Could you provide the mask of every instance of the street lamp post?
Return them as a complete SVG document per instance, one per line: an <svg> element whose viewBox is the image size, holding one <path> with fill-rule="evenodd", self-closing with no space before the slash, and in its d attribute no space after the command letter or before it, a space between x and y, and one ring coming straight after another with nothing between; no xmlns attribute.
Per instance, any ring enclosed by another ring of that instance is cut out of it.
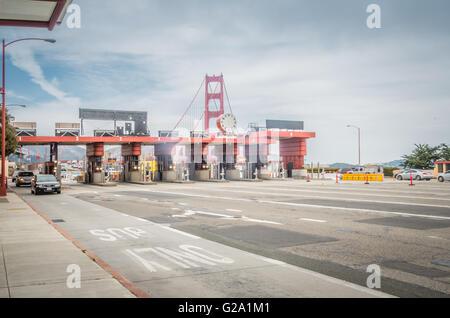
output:
<svg viewBox="0 0 450 318"><path fill-rule="evenodd" d="M361 164L361 153L360 148L361 150L360 133L360 128L356 126L352 125L347 125L347 127L349 127L356 128L358 132L358 169L360 168Z"/></svg>
<svg viewBox="0 0 450 318"><path fill-rule="evenodd" d="M5 78L5 64L6 57L5 55L6 51L6 47L14 43L22 41L32 40L36 40L45 41L50 43L54 43L57 41L53 39L35 38L23 38L6 43L3 38L2 45L3 60L2 79L2 87L0 91L2 95L2 156L1 180L0 191L0 196L6 196L7 189L6 182L7 178L6 173L6 135L5 137L6 131L6 115L5 117L6 109L6 104L5 97L6 93Z"/></svg>

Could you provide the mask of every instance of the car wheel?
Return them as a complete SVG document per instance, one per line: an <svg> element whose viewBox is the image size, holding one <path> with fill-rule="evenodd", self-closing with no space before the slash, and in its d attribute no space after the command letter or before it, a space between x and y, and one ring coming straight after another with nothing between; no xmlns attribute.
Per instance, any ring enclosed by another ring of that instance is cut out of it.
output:
<svg viewBox="0 0 450 318"><path fill-rule="evenodd" d="M438 178L439 182L444 182L444 178L442 176Z"/></svg>
<svg viewBox="0 0 450 318"><path fill-rule="evenodd" d="M57 194L61 194L61 190L59 190L58 189Z"/></svg>
<svg viewBox="0 0 450 318"><path fill-rule="evenodd" d="M418 175L413 179L417 180L421 180L421 177Z"/></svg>
<svg viewBox="0 0 450 318"><path fill-rule="evenodd" d="M396 177L398 181L399 179L400 181L404 179L403 178L401 175L399 175Z"/></svg>
<svg viewBox="0 0 450 318"><path fill-rule="evenodd" d="M20 184L18 183L16 183L16 187L20 187Z"/></svg>

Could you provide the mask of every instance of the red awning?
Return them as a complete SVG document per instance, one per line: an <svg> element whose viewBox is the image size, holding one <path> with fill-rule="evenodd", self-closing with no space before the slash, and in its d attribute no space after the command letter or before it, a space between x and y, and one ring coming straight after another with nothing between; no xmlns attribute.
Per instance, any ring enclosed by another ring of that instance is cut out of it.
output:
<svg viewBox="0 0 450 318"><path fill-rule="evenodd" d="M65 15L68 6L73 0L0 0L0 26L27 27L37 27L46 28L51 31L57 23L61 23Z"/></svg>

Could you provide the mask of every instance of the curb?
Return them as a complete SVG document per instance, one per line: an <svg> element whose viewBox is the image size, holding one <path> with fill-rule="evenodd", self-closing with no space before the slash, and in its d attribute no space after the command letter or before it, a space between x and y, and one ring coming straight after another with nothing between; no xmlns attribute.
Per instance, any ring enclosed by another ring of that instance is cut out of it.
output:
<svg viewBox="0 0 450 318"><path fill-rule="evenodd" d="M10 189L37 214L40 216L47 222L51 225L61 234L70 241L77 247L93 261L95 262L126 288L134 295L139 298L150 298L150 295L145 292L127 279L96 255L85 247L56 224L42 213L30 203L25 200L22 196L15 191Z"/></svg>

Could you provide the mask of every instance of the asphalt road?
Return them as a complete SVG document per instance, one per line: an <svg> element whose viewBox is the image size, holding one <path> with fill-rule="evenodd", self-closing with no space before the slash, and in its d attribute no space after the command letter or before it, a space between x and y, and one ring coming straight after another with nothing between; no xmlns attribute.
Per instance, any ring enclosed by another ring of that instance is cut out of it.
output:
<svg viewBox="0 0 450 318"><path fill-rule="evenodd" d="M50 218L57 221L61 227L130 280L156 297L359 297L387 296L365 287L369 275L366 271L369 265L376 264L381 268L381 292L402 297L450 297L450 183L419 182L412 188L407 182L361 183L335 183L331 181L282 181L176 184L163 183L151 186L123 184L116 187L73 186L61 195L30 196L28 187L18 189L25 199Z"/></svg>

